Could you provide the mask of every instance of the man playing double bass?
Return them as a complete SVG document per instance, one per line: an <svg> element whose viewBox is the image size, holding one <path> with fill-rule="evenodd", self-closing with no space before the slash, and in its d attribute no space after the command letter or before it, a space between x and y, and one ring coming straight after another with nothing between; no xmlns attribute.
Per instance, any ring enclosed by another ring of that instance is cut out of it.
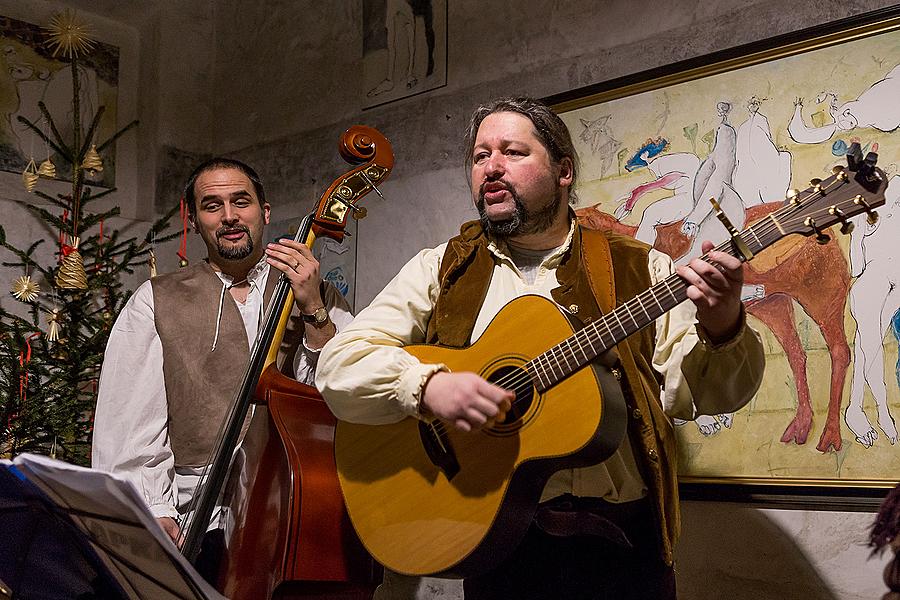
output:
<svg viewBox="0 0 900 600"><path fill-rule="evenodd" d="M734 411L750 401L760 383L765 364L759 336L747 326L740 298L743 276L740 260L702 243L711 263L696 259L676 269L669 257L629 237L582 229L569 206L577 172L577 155L566 124L546 106L528 98L507 98L484 105L475 110L466 138L467 167L480 220L462 225L460 236L414 257L356 319L323 348L316 383L339 420L370 424L395 423L407 417L439 420L465 433L502 421L516 395L469 372L451 372L442 364L423 364L401 346L424 343L463 348L475 342L506 303L528 293L546 297L584 322L599 318L601 302L596 280L598 272L612 279L617 297L623 302L676 272L685 280L689 299L618 345L628 425L625 440L608 460L585 467L558 470L546 483L535 518L513 554L492 571L464 580L465 600L481 598L675 598L673 547L680 527L676 475L675 438L671 418L692 419L699 415ZM414 594L415 586L396 575L387 579L380 592L391 598ZM521 329L540 336L541 322L522 322Z"/></svg>
<svg viewBox="0 0 900 600"><path fill-rule="evenodd" d="M126 303L110 334L100 380L92 447L92 467L118 473L133 482L168 535L175 541L180 536L179 521L189 509L194 489L249 362L250 350L278 275L286 274L296 303L279 354L278 369L311 386L320 348L352 318L347 304L335 287L321 281L318 262L306 245L285 239L264 245L264 226L269 222L270 206L257 173L245 163L229 158L214 158L199 165L188 179L184 194L191 224L208 248L206 261L145 282Z"/></svg>

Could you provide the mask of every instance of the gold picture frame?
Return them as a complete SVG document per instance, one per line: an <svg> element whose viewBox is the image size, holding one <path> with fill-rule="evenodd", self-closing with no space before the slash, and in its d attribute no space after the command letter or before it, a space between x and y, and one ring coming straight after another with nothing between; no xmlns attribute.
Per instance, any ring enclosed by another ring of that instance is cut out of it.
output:
<svg viewBox="0 0 900 600"><path fill-rule="evenodd" d="M781 205L790 188L805 189L812 178L824 178L844 157L852 141L880 154L879 165L893 179L900 163L900 104L900 94L900 8L893 7L545 98L569 126L581 159L576 209L584 224L626 232L672 255L678 263L698 254L701 239L723 242L728 234L712 213L707 198L717 197L739 230ZM843 237L835 227L826 245L798 235L767 249L745 267L745 295L748 320L762 335L767 354L767 369L762 388L749 405L736 413L703 418L697 423L678 423L680 481L689 484L739 484L757 492L799 487L875 496L897 483L900 472L900 447L893 415L900 415L900 365L897 361L900 327L900 288L894 300L894 264L888 238L900 239L900 212L891 209L900 189L892 180L880 221L875 227L859 222L853 234Z"/></svg>

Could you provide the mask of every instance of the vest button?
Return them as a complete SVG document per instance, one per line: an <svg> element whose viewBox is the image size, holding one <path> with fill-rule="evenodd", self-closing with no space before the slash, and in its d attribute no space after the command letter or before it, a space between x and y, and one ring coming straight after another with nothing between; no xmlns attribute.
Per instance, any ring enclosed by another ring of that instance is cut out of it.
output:
<svg viewBox="0 0 900 600"><path fill-rule="evenodd" d="M577 304L572 304L568 307L569 311L573 314L577 314L579 310L579 308Z"/></svg>
<svg viewBox="0 0 900 600"><path fill-rule="evenodd" d="M632 413L633 418L636 420L640 420L642 417L642 413L639 409L635 408Z"/></svg>
<svg viewBox="0 0 900 600"><path fill-rule="evenodd" d="M648 451L648 455L650 459L655 460L657 459L657 452L655 449L651 449Z"/></svg>

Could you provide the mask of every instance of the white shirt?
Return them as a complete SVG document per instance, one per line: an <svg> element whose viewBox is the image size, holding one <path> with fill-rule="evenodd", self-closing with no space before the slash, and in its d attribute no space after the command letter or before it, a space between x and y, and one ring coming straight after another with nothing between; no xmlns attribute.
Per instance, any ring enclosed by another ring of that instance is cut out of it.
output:
<svg viewBox="0 0 900 600"><path fill-rule="evenodd" d="M188 506L201 469L176 467L168 436L168 414L163 369L162 344L156 330L151 282L147 281L139 287L125 305L111 331L104 358L99 385L92 446L92 467L125 476L142 493L153 516L177 518ZM255 340L264 310L263 292L270 268L264 259L247 274L250 288L245 304L238 303L226 292L224 301L235 302L247 332L248 348ZM353 319L345 300L333 286L326 285L323 300L338 331L348 325ZM297 381L312 385L320 351L307 348L305 337L294 358ZM232 283L231 276L216 272L225 286Z"/></svg>

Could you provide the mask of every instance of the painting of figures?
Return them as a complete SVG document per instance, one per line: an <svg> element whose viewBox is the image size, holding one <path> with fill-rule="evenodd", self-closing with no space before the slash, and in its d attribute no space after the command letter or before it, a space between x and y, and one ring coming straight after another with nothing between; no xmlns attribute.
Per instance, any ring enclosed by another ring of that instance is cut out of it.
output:
<svg viewBox="0 0 900 600"><path fill-rule="evenodd" d="M887 201L874 224L864 215L853 218L853 231L843 236L838 226L827 230L828 242L794 234L769 247L745 265L744 300L749 323L762 334L768 352L765 380L755 399L738 413L700 417L696 422L678 423L681 475L687 480L814 482L818 484L895 483L900 467L897 421L900 416L900 286L900 63L900 35L896 18L867 33L805 46L726 68L707 67L682 80L660 79L623 94L610 89L558 107L572 133L582 161L576 212L587 226L625 232L669 254L678 265L699 255L701 241L725 242L729 234L713 211L712 197L739 231L781 207L791 189L805 190L813 179L825 179L836 165L844 164L851 143L878 154L878 164L888 176Z"/></svg>

